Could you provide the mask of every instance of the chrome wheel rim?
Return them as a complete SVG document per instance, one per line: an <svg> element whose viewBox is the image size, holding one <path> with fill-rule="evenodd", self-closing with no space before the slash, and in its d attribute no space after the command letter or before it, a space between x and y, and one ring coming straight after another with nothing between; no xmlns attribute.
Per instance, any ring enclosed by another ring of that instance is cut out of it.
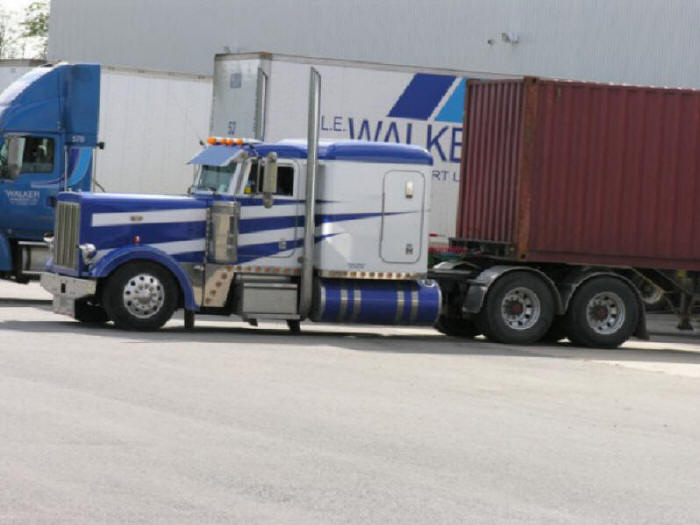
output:
<svg viewBox="0 0 700 525"><path fill-rule="evenodd" d="M149 318L157 314L163 306L165 298L162 283L154 275L143 273L131 277L126 284L123 290L123 303L127 311L136 318L143 319Z"/></svg>
<svg viewBox="0 0 700 525"><path fill-rule="evenodd" d="M516 330L526 330L532 328L539 320L541 313L541 305L539 297L533 290L522 287L518 287L508 291L504 297L501 304L501 313L504 323L510 328Z"/></svg>
<svg viewBox="0 0 700 525"><path fill-rule="evenodd" d="M589 301L586 307L586 316L588 324L596 333L603 335L608 335L616 333L621 327L625 320L625 308L624 303L618 295L612 292L600 292L592 297Z"/></svg>

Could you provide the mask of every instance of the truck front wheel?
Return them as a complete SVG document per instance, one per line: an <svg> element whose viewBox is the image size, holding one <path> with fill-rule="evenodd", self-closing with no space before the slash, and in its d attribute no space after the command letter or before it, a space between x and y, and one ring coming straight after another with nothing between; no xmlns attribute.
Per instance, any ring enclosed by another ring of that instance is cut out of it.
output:
<svg viewBox="0 0 700 525"><path fill-rule="evenodd" d="M522 272L511 272L501 277L491 286L485 299L485 303L477 317L477 325L489 339L497 342L509 344L530 344L538 341L546 334L552 323L554 315L554 302L552 294L544 281L535 275Z"/></svg>
<svg viewBox="0 0 700 525"><path fill-rule="evenodd" d="M171 274L160 265L144 261L135 261L127 264L119 268L109 277L103 290L102 303L109 317L117 327L128 330L154 330L163 326L171 317L176 308L179 290L175 281Z"/></svg>
<svg viewBox="0 0 700 525"><path fill-rule="evenodd" d="M611 348L615 348L631 337L635 330L639 316L639 308L637 299L633 290L625 283L619 279L612 277L596 277L585 283L575 292L567 312L566 319L567 336L575 344L581 346Z"/></svg>

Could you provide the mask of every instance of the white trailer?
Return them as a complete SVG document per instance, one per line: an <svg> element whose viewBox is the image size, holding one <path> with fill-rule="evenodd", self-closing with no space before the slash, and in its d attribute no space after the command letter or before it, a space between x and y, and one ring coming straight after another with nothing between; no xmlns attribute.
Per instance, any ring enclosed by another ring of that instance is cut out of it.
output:
<svg viewBox="0 0 700 525"><path fill-rule="evenodd" d="M324 78L324 90L321 102L321 138L330 139L346 138L419 145L427 149L433 157L429 232L434 243L454 235L457 209L465 86L466 78L503 78L499 75L422 67L410 67L341 60L334 60L264 53L218 54L215 59L213 97L210 134L216 136L250 137L270 142L289 137L305 137L309 66L316 68Z"/></svg>
<svg viewBox="0 0 700 525"><path fill-rule="evenodd" d="M112 192L145 193L184 193L193 181L193 170L186 162L201 148L201 142L207 135L212 94L212 78L207 76L137 70L129 68L102 66L99 125L99 139L105 142L105 149L98 152L95 174L97 189Z"/></svg>

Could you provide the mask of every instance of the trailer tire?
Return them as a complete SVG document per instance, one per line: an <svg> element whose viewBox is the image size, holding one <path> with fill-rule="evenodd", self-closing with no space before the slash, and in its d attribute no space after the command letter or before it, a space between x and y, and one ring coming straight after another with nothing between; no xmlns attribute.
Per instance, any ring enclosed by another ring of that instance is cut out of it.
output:
<svg viewBox="0 0 700 525"><path fill-rule="evenodd" d="M621 280L613 277L596 277L585 283L575 292L566 315L567 336L575 345L590 347L616 348L632 336L636 328L640 314L638 301L634 291L625 283Z"/></svg>
<svg viewBox="0 0 700 525"><path fill-rule="evenodd" d="M102 303L110 319L119 328L130 330L148 331L160 328L172 317L177 305L179 294L179 288L169 271L157 264L146 261L135 261L126 264L118 269L109 276L103 290Z"/></svg>
<svg viewBox="0 0 700 525"><path fill-rule="evenodd" d="M109 321L109 317L106 311L100 306L94 304L90 301L84 300L77 300L75 306L74 319L85 324L103 324Z"/></svg>
<svg viewBox="0 0 700 525"><path fill-rule="evenodd" d="M553 321L552 324L546 334L543 336L542 341L551 343L555 343L567 337L566 322L565 318L562 316L556 316Z"/></svg>
<svg viewBox="0 0 700 525"><path fill-rule="evenodd" d="M464 338L472 338L480 334L480 332L472 321L467 319L461 319L451 318L441 315L435 325L435 329L448 336Z"/></svg>
<svg viewBox="0 0 700 525"><path fill-rule="evenodd" d="M534 274L517 271L508 273L501 277L492 285L487 294L481 311L477 317L477 325L490 340L507 344L532 344L542 339L550 328L554 315L554 299L548 286L543 280Z"/></svg>

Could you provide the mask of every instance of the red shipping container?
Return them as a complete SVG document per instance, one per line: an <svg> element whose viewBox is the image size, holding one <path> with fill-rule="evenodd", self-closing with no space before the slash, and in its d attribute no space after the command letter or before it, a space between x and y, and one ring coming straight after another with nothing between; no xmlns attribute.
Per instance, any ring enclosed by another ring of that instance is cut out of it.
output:
<svg viewBox="0 0 700 525"><path fill-rule="evenodd" d="M674 269L700 270L700 216L697 206L700 202L700 91L547 80L529 77L517 80L467 81L457 239L501 247L501 254L524 261Z"/></svg>

